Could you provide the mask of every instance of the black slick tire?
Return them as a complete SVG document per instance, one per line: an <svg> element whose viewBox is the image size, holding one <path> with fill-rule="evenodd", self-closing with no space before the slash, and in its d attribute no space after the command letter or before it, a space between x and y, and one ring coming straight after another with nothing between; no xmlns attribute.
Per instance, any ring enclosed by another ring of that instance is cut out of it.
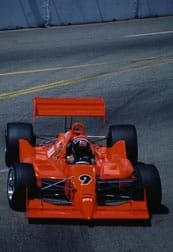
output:
<svg viewBox="0 0 173 252"><path fill-rule="evenodd" d="M36 180L34 172L33 167L31 164L19 163L15 163L12 168L9 169L7 184L7 196L9 204L9 205L13 210L20 211L25 211L26 207L26 197L32 199L35 197L36 189Z"/></svg>
<svg viewBox="0 0 173 252"><path fill-rule="evenodd" d="M107 146L110 147L115 143L120 140L124 140L126 145L126 149L127 157L131 162L134 166L137 163L138 159L138 151L137 134L136 129L134 125L113 125L109 127L109 129L107 139Z"/></svg>
<svg viewBox="0 0 173 252"><path fill-rule="evenodd" d="M147 201L148 208L150 213L153 213L157 211L161 205L162 195L162 190L160 177L159 173L157 169L154 165L140 163L135 166L136 173L138 174L141 180L146 191Z"/></svg>
<svg viewBox="0 0 173 252"><path fill-rule="evenodd" d="M35 144L36 139L34 134L32 124L26 123L8 123L6 127L5 134L6 149L5 152L5 162L8 167L11 167L12 164L16 162L19 162L19 139L24 139L28 141L33 147Z"/></svg>

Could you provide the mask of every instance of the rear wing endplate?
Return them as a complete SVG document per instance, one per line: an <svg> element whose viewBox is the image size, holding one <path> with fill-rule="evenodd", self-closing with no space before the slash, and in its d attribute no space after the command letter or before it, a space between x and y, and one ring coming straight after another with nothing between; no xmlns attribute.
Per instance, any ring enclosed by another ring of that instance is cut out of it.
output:
<svg viewBox="0 0 173 252"><path fill-rule="evenodd" d="M34 98L33 101L33 120L35 120L36 116L71 116L69 117L76 116L95 116L100 117L102 118L104 123L105 123L105 106L104 99L102 98Z"/></svg>

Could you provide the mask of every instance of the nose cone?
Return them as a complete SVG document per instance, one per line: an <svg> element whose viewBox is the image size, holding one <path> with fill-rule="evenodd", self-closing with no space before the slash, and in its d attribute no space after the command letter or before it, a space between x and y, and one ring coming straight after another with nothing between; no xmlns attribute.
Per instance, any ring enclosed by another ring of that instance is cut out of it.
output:
<svg viewBox="0 0 173 252"><path fill-rule="evenodd" d="M95 204L95 198L90 196L87 196L81 199L81 208L84 218L88 220L92 218L94 210Z"/></svg>
<svg viewBox="0 0 173 252"><path fill-rule="evenodd" d="M71 168L71 173L73 177L73 180L76 190L73 201L74 205L78 208L83 216L83 218L89 220L90 218L91 220L94 213L95 208L96 204L96 181L95 177L96 177L95 173L95 169L94 165L84 164L72 165Z"/></svg>

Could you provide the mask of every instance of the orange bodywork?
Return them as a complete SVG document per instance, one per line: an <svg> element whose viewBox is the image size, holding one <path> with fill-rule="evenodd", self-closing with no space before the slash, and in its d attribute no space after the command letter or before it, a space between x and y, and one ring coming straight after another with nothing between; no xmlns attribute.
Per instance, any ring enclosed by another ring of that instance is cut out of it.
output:
<svg viewBox="0 0 173 252"><path fill-rule="evenodd" d="M33 101L33 119L34 121L36 116L100 116L103 120L105 123L105 104L103 99L101 98L57 98L34 98Z"/></svg>
<svg viewBox="0 0 173 252"><path fill-rule="evenodd" d="M143 190L143 198L138 200L128 199L117 201L110 205L98 204L97 187L99 183L110 181L122 181L117 187L125 186L126 180L129 181L135 179L132 165L126 156L126 149L124 141L119 141L111 147L104 147L88 141L94 158L94 162L89 164L83 163L74 164L68 163L66 154L68 143L77 137L87 138L84 125L80 123L75 123L69 131L59 134L55 141L51 144L32 147L27 140L22 139L19 141L20 147L20 162L25 163L30 163L33 165L36 178L36 182L37 188L41 188L43 181L55 181L55 185L62 182L64 186L63 192L67 201L66 203L60 202L55 202L48 199L37 197L34 200L27 197L26 212L28 218L62 218L88 219L149 219L149 215L147 207L145 190ZM37 115L68 115L73 116L73 105L68 112L69 104L64 103L66 99L50 100L44 100L44 98L35 98L33 113L34 117ZM102 99L90 99L88 105L85 99L81 103L86 103L86 107L82 112L78 112L77 115L94 115L105 117L105 109ZM64 112L58 110L57 104L64 108ZM80 99L74 99L74 106L80 102ZM93 102L97 103L95 110L93 108ZM76 130L76 126L80 126L80 131ZM51 186L43 187L43 191ZM73 98L69 101L73 104Z"/></svg>

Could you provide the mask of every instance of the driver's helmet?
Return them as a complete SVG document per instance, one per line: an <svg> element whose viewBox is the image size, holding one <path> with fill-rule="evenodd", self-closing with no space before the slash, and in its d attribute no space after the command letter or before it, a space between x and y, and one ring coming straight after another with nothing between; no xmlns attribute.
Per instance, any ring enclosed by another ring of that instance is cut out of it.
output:
<svg viewBox="0 0 173 252"><path fill-rule="evenodd" d="M87 138L83 137L77 137L73 139L72 144L72 152L75 158L75 161L85 161L89 160L89 159L91 156L92 155L89 142Z"/></svg>

